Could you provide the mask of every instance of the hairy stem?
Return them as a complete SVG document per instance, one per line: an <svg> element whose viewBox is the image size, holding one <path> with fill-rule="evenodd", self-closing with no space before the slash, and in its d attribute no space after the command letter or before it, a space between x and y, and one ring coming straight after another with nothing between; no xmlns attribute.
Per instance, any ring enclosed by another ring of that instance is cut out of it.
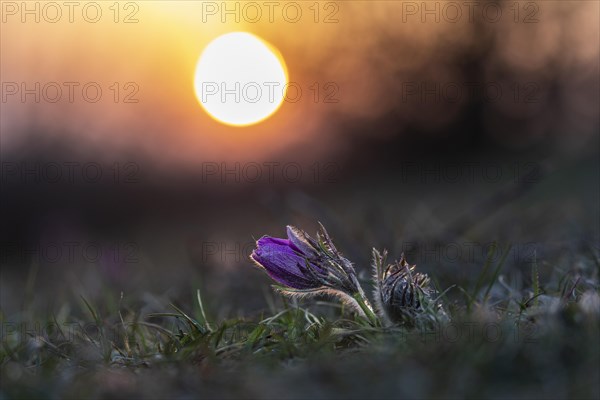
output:
<svg viewBox="0 0 600 400"><path fill-rule="evenodd" d="M367 298L361 293L358 292L353 295L353 298L357 303L368 319L370 323L374 326L378 326L378 319L373 310Z"/></svg>

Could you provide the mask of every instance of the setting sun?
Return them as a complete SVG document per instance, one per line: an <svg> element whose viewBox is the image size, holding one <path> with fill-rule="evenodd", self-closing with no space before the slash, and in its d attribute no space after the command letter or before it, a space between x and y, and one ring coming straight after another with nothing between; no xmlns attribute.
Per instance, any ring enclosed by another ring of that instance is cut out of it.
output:
<svg viewBox="0 0 600 400"><path fill-rule="evenodd" d="M233 32L218 37L208 44L200 56L195 73L195 92L200 103L210 116L223 123L235 126L246 126L262 121L274 113L281 105L284 99L287 82L287 73L284 61L275 48L256 36L245 32Z"/></svg>

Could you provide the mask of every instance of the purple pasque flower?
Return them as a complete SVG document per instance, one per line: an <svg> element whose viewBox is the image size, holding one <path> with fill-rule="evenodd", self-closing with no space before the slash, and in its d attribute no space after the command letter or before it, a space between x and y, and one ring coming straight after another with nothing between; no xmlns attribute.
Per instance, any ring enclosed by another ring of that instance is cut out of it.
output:
<svg viewBox="0 0 600 400"><path fill-rule="evenodd" d="M315 289L321 286L320 282L312 276L318 274L323 273L323 269L319 267L317 258L309 251L304 252L289 238L290 232L288 227L288 239L283 239L264 236L257 241L257 247L251 255L251 259L257 264L263 268L272 279L284 285L294 289Z"/></svg>
<svg viewBox="0 0 600 400"><path fill-rule="evenodd" d="M287 226L287 239L276 238L264 236L257 241L257 247L253 252L250 257L259 267L263 268L272 279L285 286L276 288L283 293L292 296L309 296L322 294L336 296L360 314L367 317L374 323L375 318L370 305L359 283L355 270L350 261L343 257L336 248L324 227L321 225L316 239L311 238L307 233L292 226Z"/></svg>

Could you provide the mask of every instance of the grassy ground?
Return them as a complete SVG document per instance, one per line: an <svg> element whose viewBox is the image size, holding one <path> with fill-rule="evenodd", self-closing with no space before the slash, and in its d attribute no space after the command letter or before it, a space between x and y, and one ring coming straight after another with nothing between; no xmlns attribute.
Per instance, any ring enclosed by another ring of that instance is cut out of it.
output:
<svg viewBox="0 0 600 400"><path fill-rule="evenodd" d="M117 295L99 306L80 298L81 312L64 309L44 319L32 318L19 324L2 320L4 328L0 357L3 398L61 398L141 396L145 397L296 398L398 398L461 397L480 398L598 398L600 307L598 288L599 261L597 255L579 259L578 268L566 271L555 270L551 281L540 282L536 263L531 268L530 286L517 288L498 278L502 264L492 265L469 287L453 287L444 298L452 319L449 323L428 329L417 329L373 327L366 321L352 317L334 303L320 302L298 305L273 299L272 312L237 319L216 321L206 317L200 294L187 307L165 304L163 313L143 314L139 305Z"/></svg>
<svg viewBox="0 0 600 400"><path fill-rule="evenodd" d="M479 242L474 255L463 251L459 260L444 253L437 259L430 248L418 249L434 242L430 235L417 235L434 215L458 215L457 210L473 209L468 202L496 189L489 186L470 186L471 192L435 187L427 200L427 190L390 190L394 185L373 184L368 193L382 209L369 212L369 200L356 194L355 183L337 185L334 201L322 196L319 204L291 197L297 215L242 211L256 220L268 220L275 228L241 226L238 214L219 216L219 223L226 227L240 226L241 236L282 233L285 222L323 220L341 251L355 262L366 291L370 294L368 279L369 245L387 246L393 259L404 249L399 240L413 237L414 248L406 249L408 260L433 278L451 320L443 325L418 328L372 326L330 299L296 302L280 297L268 288L268 280L243 257L200 259L203 268L183 268L183 260L167 255L153 267L149 260L161 259L150 251L140 254L140 262L113 279L99 268L75 266L71 270L55 265L2 271L0 374L0 399L37 398L322 398L600 398L600 345L600 262L594 206L599 202L590 182L597 181L597 169L583 168L553 174L543 180L530 192L472 222L448 243L443 229L431 230L444 245ZM168 224L156 223L164 238L153 236L154 243L161 243L175 254L185 253L174 244L186 242L170 233ZM489 259L477 252L492 241L498 241ZM186 214L185 218L192 226L203 226ZM140 249L156 249L140 241ZM140 230L149 231L153 227L145 224ZM206 265L214 264L212 275ZM280 209L294 209L287 203Z"/></svg>

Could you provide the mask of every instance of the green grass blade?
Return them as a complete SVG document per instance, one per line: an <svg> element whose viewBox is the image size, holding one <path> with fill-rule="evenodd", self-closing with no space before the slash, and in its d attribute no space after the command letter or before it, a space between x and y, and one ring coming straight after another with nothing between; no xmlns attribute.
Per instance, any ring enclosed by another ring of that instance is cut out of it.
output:
<svg viewBox="0 0 600 400"><path fill-rule="evenodd" d="M202 319L200 322L205 328L208 332L212 332L213 330L206 316L202 300L201 295L200 289L197 289L197 300L200 310L201 319Z"/></svg>
<svg viewBox="0 0 600 400"><path fill-rule="evenodd" d="M534 259L532 265L532 278L533 290L534 306L538 306L539 302L540 289L539 278L539 273L537 265L537 257L535 251L534 253Z"/></svg>
<svg viewBox="0 0 600 400"><path fill-rule="evenodd" d="M497 245L494 241L490 247L486 259L485 263L476 283L473 292L470 296L470 300L468 304L468 309L470 309L477 296L480 291L490 266L492 263L494 254L496 253Z"/></svg>
<svg viewBox="0 0 600 400"><path fill-rule="evenodd" d="M182 310L176 306L172 303L169 305L176 310L181 316L181 317L187 321L190 326L191 330L196 330L202 334L203 334L207 333L205 328L199 323L195 320L189 316Z"/></svg>
<svg viewBox="0 0 600 400"><path fill-rule="evenodd" d="M491 289L496 281L507 257L513 245L509 244L506 249L503 253L501 258L495 269L491 279L484 295L484 303L487 302Z"/></svg>
<svg viewBox="0 0 600 400"><path fill-rule="evenodd" d="M97 312L96 311L86 299L81 295L80 296L86 306L92 317L98 326L99 328L100 324L100 318Z"/></svg>

